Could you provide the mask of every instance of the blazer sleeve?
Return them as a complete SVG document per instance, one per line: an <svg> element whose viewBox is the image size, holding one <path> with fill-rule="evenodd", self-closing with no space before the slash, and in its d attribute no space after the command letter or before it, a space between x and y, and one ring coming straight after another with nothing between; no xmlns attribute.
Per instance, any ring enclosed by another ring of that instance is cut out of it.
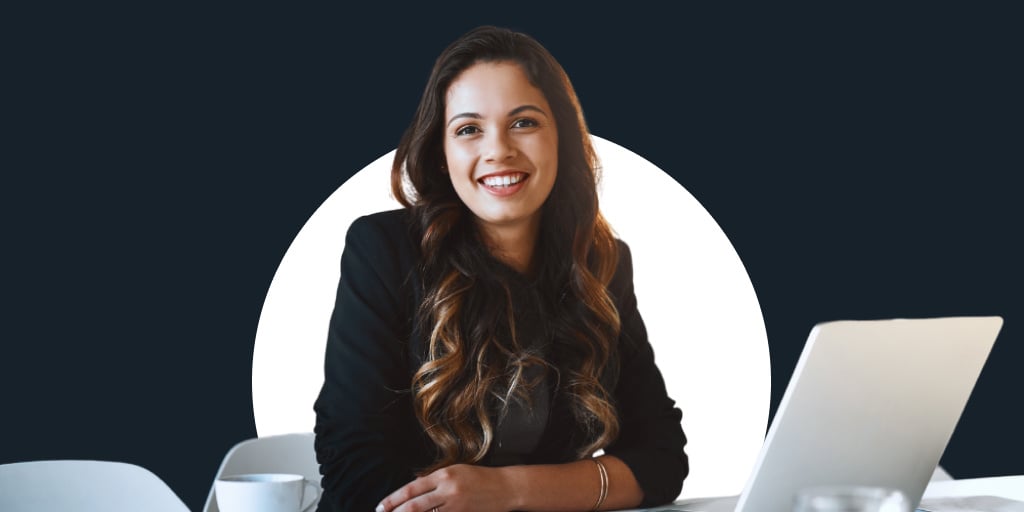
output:
<svg viewBox="0 0 1024 512"><path fill-rule="evenodd" d="M620 418L620 435L604 452L618 457L629 467L644 493L644 499L640 507L651 507L675 501L681 491L683 482L689 471L688 458L684 451L686 440L681 424L682 413L667 393L662 375L655 363L654 356L643 321L638 310L633 284L631 254L625 243L619 242L619 265L610 289L617 299L621 323L620 347L620 374L614 393Z"/></svg>
<svg viewBox="0 0 1024 512"><path fill-rule="evenodd" d="M371 511L387 495L411 480L413 463L409 458L416 450L408 445L411 411L409 395L410 373L407 360L409 319L401 292L407 270L400 265L401 242L371 217L361 217L350 226L341 260L341 273L335 307L330 322L325 357L324 382L316 402L315 449L322 476L323 493L318 511Z"/></svg>

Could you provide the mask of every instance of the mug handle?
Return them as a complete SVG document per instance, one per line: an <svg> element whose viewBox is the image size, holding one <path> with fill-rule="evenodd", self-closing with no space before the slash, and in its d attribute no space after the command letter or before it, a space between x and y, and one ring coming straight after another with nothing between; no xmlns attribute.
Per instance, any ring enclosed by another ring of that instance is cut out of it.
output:
<svg viewBox="0 0 1024 512"><path fill-rule="evenodd" d="M304 485L309 486L315 491L315 497L309 504L302 507L300 512L308 512L313 506L317 504L320 498L322 490L319 484L307 478L304 481Z"/></svg>

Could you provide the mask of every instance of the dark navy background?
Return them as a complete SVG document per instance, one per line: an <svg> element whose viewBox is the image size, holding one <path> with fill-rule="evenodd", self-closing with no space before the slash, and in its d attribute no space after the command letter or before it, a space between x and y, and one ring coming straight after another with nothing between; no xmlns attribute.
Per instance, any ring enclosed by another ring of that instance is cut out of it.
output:
<svg viewBox="0 0 1024 512"><path fill-rule="evenodd" d="M1003 315L1007 322L941 463L957 478L1024 473L1024 422L1018 416L1024 362L1019 181L1021 157L1019 16L991 7L864 10L858 7L741 8L626 11L618 9L559 14L507 3L497 10L470 3L449 10L387 8L376 12L296 7L55 7L5 14L3 185L3 307L0 356L0 463L51 458L107 459L137 463L159 474L193 509L201 508L221 458L232 445L255 434L250 387L253 339L262 303L278 263L307 217L354 172L394 148L418 100L433 60L448 42L478 23L500 24L531 33L561 61L577 88L591 131L645 157L680 181L718 221L745 263L760 299L771 344L774 412L810 327L823 320L952 315ZM651 224L671 236L671 225Z"/></svg>

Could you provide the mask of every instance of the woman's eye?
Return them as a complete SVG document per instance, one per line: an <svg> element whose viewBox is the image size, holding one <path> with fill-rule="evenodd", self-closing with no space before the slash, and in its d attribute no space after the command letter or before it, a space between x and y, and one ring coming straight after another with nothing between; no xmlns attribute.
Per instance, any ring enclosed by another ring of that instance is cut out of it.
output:
<svg viewBox="0 0 1024 512"><path fill-rule="evenodd" d="M458 136L467 135L471 135L479 132L478 127L471 125L467 125L457 130L455 133Z"/></svg>
<svg viewBox="0 0 1024 512"><path fill-rule="evenodd" d="M527 118L523 118L515 121L512 126L515 128L524 128L535 127L539 125L535 120Z"/></svg>

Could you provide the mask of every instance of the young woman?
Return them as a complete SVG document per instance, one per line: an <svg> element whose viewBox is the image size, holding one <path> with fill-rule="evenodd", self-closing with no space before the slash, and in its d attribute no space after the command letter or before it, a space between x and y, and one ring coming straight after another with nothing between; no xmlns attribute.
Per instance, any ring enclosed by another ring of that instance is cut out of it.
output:
<svg viewBox="0 0 1024 512"><path fill-rule="evenodd" d="M341 265L341 279L327 344L324 385L316 404L316 449L323 476L320 510L421 512L617 509L661 504L675 499L689 470L679 411L668 396L636 305L629 248L615 237L598 209L596 160L574 90L562 68L540 44L524 34L483 26L457 39L438 57L413 120L399 144L392 170L392 190L406 208L362 217L350 226Z"/></svg>

